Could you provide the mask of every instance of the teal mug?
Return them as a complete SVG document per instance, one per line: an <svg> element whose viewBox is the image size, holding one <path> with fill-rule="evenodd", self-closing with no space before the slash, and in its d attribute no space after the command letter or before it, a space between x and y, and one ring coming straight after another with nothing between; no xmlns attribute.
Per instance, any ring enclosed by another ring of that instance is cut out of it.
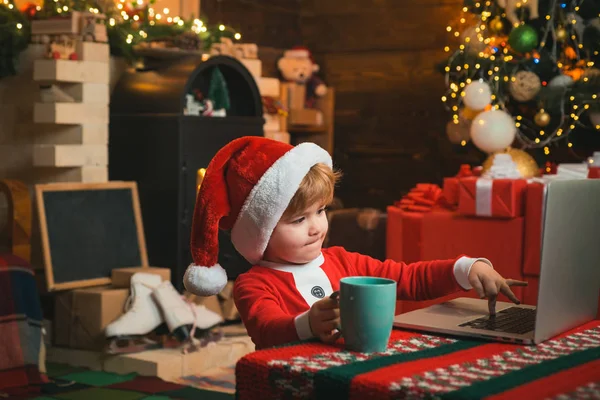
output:
<svg viewBox="0 0 600 400"><path fill-rule="evenodd" d="M359 352L381 352L386 350L391 333L395 314L396 294L397 283L393 280L384 278L355 276L342 278L340 282L340 291L333 294L332 297L339 297L341 328L342 335L347 349Z"/></svg>

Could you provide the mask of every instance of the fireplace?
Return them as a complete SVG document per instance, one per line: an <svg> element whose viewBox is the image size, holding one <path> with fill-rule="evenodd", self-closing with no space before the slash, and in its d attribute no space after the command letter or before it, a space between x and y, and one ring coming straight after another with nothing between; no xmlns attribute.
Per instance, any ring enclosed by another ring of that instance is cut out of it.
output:
<svg viewBox="0 0 600 400"><path fill-rule="evenodd" d="M125 72L117 83L111 97L109 152L109 176L111 180L132 180L138 184L149 262L153 266L171 268L173 285L182 290L183 273L191 261L189 246L191 225L197 190L209 161L222 146L241 136L263 136L263 123L261 97L253 77L241 63L231 57L217 56L204 61L198 57L191 57L150 70ZM186 95L197 89L206 93L214 67L219 68L226 82L230 100L230 107L226 117L208 117L185 115ZM225 266L246 263L230 244L227 234L221 233L222 250L218 260Z"/></svg>

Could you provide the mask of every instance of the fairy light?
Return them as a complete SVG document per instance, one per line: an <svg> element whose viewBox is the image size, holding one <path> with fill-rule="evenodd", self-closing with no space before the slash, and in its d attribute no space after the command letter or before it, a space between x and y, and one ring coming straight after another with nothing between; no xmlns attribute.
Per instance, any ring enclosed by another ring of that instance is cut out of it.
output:
<svg viewBox="0 0 600 400"><path fill-rule="evenodd" d="M225 26L221 24L220 26L219 24L219 29L220 31L224 31L225 30Z"/></svg>
<svg viewBox="0 0 600 400"><path fill-rule="evenodd" d="M21 23L17 23L16 25L17 29L21 30L22 28L22 24Z"/></svg>
<svg viewBox="0 0 600 400"><path fill-rule="evenodd" d="M176 23L180 26L183 26L184 25L184 21L182 20L180 20Z"/></svg>
<svg viewBox="0 0 600 400"><path fill-rule="evenodd" d="M164 8L163 10L163 14L168 15L170 11L168 8Z"/></svg>
<svg viewBox="0 0 600 400"><path fill-rule="evenodd" d="M134 21L138 21L139 20L139 16L138 15L134 15L133 18Z"/></svg>
<svg viewBox="0 0 600 400"><path fill-rule="evenodd" d="M157 20L161 20L162 16L161 14L156 14L155 19Z"/></svg>
<svg viewBox="0 0 600 400"><path fill-rule="evenodd" d="M109 21L109 25L111 26L115 26L116 22L114 18L110 18Z"/></svg>
<svg viewBox="0 0 600 400"><path fill-rule="evenodd" d="M168 23L172 23L173 22L173 18L172 17L168 17L167 20Z"/></svg>

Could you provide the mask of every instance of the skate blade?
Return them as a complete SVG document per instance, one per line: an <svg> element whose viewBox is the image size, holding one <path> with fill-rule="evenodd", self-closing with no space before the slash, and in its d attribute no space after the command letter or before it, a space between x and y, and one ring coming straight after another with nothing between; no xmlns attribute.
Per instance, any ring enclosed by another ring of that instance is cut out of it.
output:
<svg viewBox="0 0 600 400"><path fill-rule="evenodd" d="M161 343L158 343L147 338L143 337L144 338L112 339L105 349L105 353L111 355L126 354L142 352L143 351L159 349L163 347ZM124 345L120 345L120 342L125 342Z"/></svg>

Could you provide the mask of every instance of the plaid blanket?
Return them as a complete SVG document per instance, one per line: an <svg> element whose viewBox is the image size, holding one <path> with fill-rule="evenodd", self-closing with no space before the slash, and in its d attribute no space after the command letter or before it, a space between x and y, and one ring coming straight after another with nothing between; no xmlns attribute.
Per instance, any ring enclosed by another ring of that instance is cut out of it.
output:
<svg viewBox="0 0 600 400"><path fill-rule="evenodd" d="M33 272L27 262L20 258L12 255L0 255L0 390L8 388L42 383L46 381L46 377L39 371L42 341L42 313Z"/></svg>
<svg viewBox="0 0 600 400"><path fill-rule="evenodd" d="M394 329L386 352L368 354L345 351L342 344L331 346L315 342L302 342L281 347L254 352L241 359L236 366L237 399L273 399L296 398L338 399L401 399L424 398L449 399L541 399L600 398L600 321L597 320L536 346L527 346L433 336Z"/></svg>

